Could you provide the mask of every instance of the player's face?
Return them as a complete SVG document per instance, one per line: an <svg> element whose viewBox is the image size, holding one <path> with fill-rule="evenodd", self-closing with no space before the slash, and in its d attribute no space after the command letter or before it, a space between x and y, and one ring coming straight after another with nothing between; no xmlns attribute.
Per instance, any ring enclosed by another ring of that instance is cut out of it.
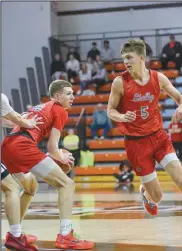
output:
<svg viewBox="0 0 182 251"><path fill-rule="evenodd" d="M124 61L124 65L125 64L127 69L131 74L133 73L137 73L140 69L142 57L138 55L134 52L129 52L131 53L126 53L122 55Z"/></svg>
<svg viewBox="0 0 182 251"><path fill-rule="evenodd" d="M72 106L74 98L73 91L71 87L64 87L61 93L58 93L58 94L57 98L58 97L57 101L65 108L70 108Z"/></svg>

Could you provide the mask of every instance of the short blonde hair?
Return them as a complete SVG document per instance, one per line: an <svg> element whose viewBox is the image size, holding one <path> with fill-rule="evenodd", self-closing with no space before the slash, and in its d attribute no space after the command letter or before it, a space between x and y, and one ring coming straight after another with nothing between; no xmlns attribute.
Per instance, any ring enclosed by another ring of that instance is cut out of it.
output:
<svg viewBox="0 0 182 251"><path fill-rule="evenodd" d="M125 43L121 49L120 53L122 54L120 55L126 54L124 53L134 52L140 56L140 55L144 55L142 56L146 57L146 46L144 41L140 39L130 39L132 40L127 40L129 41Z"/></svg>
<svg viewBox="0 0 182 251"><path fill-rule="evenodd" d="M64 80L56 80L52 82L49 87L49 93L50 97L53 97L55 93L56 93L63 90L64 87L72 87L71 83L68 82Z"/></svg>

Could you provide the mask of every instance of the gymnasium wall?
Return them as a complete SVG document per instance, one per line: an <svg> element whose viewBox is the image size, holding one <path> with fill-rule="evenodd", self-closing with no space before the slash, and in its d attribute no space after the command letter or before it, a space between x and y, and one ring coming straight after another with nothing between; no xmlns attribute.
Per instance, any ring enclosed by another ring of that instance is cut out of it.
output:
<svg viewBox="0 0 182 251"><path fill-rule="evenodd" d="M147 29L153 29L173 27L182 27L182 6L177 8L152 9L140 10L134 10L118 12L99 13L93 14L67 15L69 16L59 16L59 34L73 34L78 33L99 32L120 31L124 30Z"/></svg>
<svg viewBox="0 0 182 251"><path fill-rule="evenodd" d="M19 88L19 77L26 77L26 67L34 67L34 56L42 56L41 51L41 46L48 46L48 38L51 34L50 15L50 2L28 2L2 2L2 91L7 94L11 100L10 92L11 88Z"/></svg>
<svg viewBox="0 0 182 251"><path fill-rule="evenodd" d="M91 38L91 40L82 42L79 44L82 60L86 58L87 51L90 49L92 40L98 38L102 38L96 42L98 42L98 48L101 49L103 45L102 33L105 33L107 39L110 35L106 32L115 31L141 30L145 29L145 32L139 32L136 36L142 35L146 36L151 35L151 31L149 32L146 30L152 29L156 29L180 27L182 28L182 7L169 7L171 8L166 8L138 10L134 10L132 9L128 11L114 12L100 13L59 16L59 20L58 35L62 35L62 39L72 39L72 37L67 37L63 35L68 34L73 34L92 33L98 32L98 35L89 36L85 36L85 38ZM116 49L115 57L120 57L119 50L120 52L121 43L125 42L126 39L114 39L110 40L111 46ZM147 41L152 47L154 51L154 56L158 56L156 49L156 41L154 36L146 39L146 43ZM160 50L163 45L169 41L169 36L160 38ZM175 37L182 42L182 35ZM164 31L169 33L176 32L175 30ZM126 32L124 36L128 36L129 32ZM124 33L120 33L118 37L124 34ZM72 5L76 3L72 3Z"/></svg>

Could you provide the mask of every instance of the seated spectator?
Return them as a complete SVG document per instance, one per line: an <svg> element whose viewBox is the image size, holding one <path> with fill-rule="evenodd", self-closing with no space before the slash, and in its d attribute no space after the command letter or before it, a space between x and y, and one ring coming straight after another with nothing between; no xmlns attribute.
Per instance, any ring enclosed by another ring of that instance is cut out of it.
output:
<svg viewBox="0 0 182 251"><path fill-rule="evenodd" d="M87 69L91 71L92 75L92 76L96 74L97 69L99 68L97 62L92 60L89 56L87 59L87 64L86 62L87 68Z"/></svg>
<svg viewBox="0 0 182 251"><path fill-rule="evenodd" d="M163 48L161 58L161 62L163 69L166 69L169 61L172 61L176 63L176 69L180 70L182 63L182 47L180 42L176 41L175 42L175 37L174 35L170 35L170 42L166 44Z"/></svg>
<svg viewBox="0 0 182 251"><path fill-rule="evenodd" d="M82 94L84 90L85 90L87 85L91 83L92 76L91 71L87 69L87 67L86 63L82 63L81 70L79 71L80 87L80 93L77 94Z"/></svg>
<svg viewBox="0 0 182 251"><path fill-rule="evenodd" d="M88 52L87 57L88 58L90 58L95 61L96 60L96 56L101 54L100 53L100 52L97 48L97 44L98 43L94 42L92 44L92 49Z"/></svg>
<svg viewBox="0 0 182 251"><path fill-rule="evenodd" d="M182 121L178 122L175 121L175 117L173 115L172 120L169 126L168 130L170 134L174 149L175 149L177 155L181 162L182 162Z"/></svg>
<svg viewBox="0 0 182 251"><path fill-rule="evenodd" d="M73 54L75 59L76 59L80 62L81 61L80 56L80 55L76 50L74 47L71 47L69 50L67 57L67 60L69 60L70 54Z"/></svg>
<svg viewBox="0 0 182 251"><path fill-rule="evenodd" d="M81 151L80 152L81 155L80 160L80 167L93 167L94 165L95 157L93 152L91 152L88 146L89 145L85 145Z"/></svg>
<svg viewBox="0 0 182 251"><path fill-rule="evenodd" d="M110 48L110 44L108 40L105 40L104 43L104 48L102 49L101 56L101 60L105 63L111 63L114 58L114 53L113 49Z"/></svg>
<svg viewBox="0 0 182 251"><path fill-rule="evenodd" d="M100 62L98 65L99 68L97 69L96 74L95 73L93 77L92 78L94 84L95 82L96 88L96 94L98 91L99 87L105 84L106 84L107 80L107 72L104 66L103 62Z"/></svg>
<svg viewBox="0 0 182 251"><path fill-rule="evenodd" d="M78 76L80 68L80 64L78 60L74 58L74 56L75 55L71 54L69 55L69 59L66 64L66 68L68 75L68 82L69 80L72 84L74 82L73 79L73 78Z"/></svg>
<svg viewBox="0 0 182 251"><path fill-rule="evenodd" d="M68 135L64 137L63 142L63 147L67 150L72 153L74 158L75 158L75 162L74 163L76 167L79 163L80 156L79 139L79 137L75 134L73 129L69 129L68 131Z"/></svg>
<svg viewBox="0 0 182 251"><path fill-rule="evenodd" d="M113 174L116 179L117 179L119 183L129 183L133 181L134 175L132 171L131 165L130 165L129 161L125 160L126 161L121 161L119 168L119 173L115 173Z"/></svg>
<svg viewBox="0 0 182 251"><path fill-rule="evenodd" d="M139 38L144 41L146 48L146 60L145 58L146 62L146 66L149 67L150 65L150 64L152 57L153 52L149 44L146 43L144 37L142 36Z"/></svg>
<svg viewBox="0 0 182 251"><path fill-rule="evenodd" d="M58 54L55 54L54 60L52 61L51 66L51 75L53 80L57 80L61 78L62 76L66 81L67 79L67 75L64 62L61 59L60 54L56 53Z"/></svg>
<svg viewBox="0 0 182 251"><path fill-rule="evenodd" d="M93 113L93 121L90 127L92 132L92 137L95 139L97 139L97 130L102 129L104 129L103 136L101 136L101 139L103 139L107 137L109 131L112 127L111 120L108 118L106 109L103 108L103 104L99 103L97 106L97 110Z"/></svg>

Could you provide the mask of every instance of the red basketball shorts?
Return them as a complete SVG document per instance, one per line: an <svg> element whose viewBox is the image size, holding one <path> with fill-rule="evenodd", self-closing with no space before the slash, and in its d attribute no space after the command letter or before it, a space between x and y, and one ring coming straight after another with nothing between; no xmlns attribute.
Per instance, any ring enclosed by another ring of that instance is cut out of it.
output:
<svg viewBox="0 0 182 251"><path fill-rule="evenodd" d="M136 173L137 176L145 176L154 173L156 161L164 168L165 168L168 163L173 160L178 160L174 149L171 141L164 129L161 129L156 132L148 136L138 139L125 139L125 147L128 159L130 162L133 169Z"/></svg>
<svg viewBox="0 0 182 251"><path fill-rule="evenodd" d="M32 167L33 167L45 158L47 157L45 153L41 152L34 141L33 140L23 136L17 135L16 136L12 136L6 137L2 144L1 151L1 155L2 161L3 163L11 174L18 173L22 172L25 173L29 172Z"/></svg>

